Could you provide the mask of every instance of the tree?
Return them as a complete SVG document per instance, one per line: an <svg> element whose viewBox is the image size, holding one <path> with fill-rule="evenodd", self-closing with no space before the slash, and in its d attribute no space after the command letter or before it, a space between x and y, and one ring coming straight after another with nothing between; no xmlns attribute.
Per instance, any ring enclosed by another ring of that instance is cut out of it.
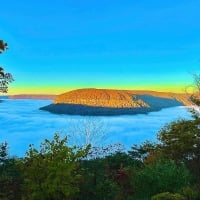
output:
<svg viewBox="0 0 200 200"><path fill-rule="evenodd" d="M7 49L8 49L8 44L3 42L3 40L0 40L0 53L1 53Z"/></svg>
<svg viewBox="0 0 200 200"><path fill-rule="evenodd" d="M80 160L86 155L89 150L89 146L83 149L74 146L72 147L67 146L67 137L60 139L59 135L56 133L52 141L46 140L41 145L40 150L35 149L33 145L31 145L24 159L21 164L21 168L23 171L24 176L24 180L23 191L24 199L29 200L41 199L42 200L53 200L72 199L79 191L79 184L81 180L82 176L81 177Z"/></svg>
<svg viewBox="0 0 200 200"><path fill-rule="evenodd" d="M177 165L174 161L166 159L161 159L163 160L157 160L157 162L153 164L147 165L145 165L143 169L135 173L134 177L133 175L134 186L136 193L135 199L149 199L151 196L159 193L168 191L169 192L177 192L181 189L186 186L190 183L191 177L189 171L184 165L184 164Z"/></svg>
<svg viewBox="0 0 200 200"><path fill-rule="evenodd" d="M107 128L102 120L97 117L98 118L92 117L84 117L86 118L75 120L71 120L70 122L70 126L69 131L71 136L71 140L73 140L76 142L74 143L84 147L90 145L93 147L102 146L102 143L104 143L107 135Z"/></svg>
<svg viewBox="0 0 200 200"><path fill-rule="evenodd" d="M84 160L82 164L84 171L84 181L81 186L81 192L78 199L81 200L93 200L91 199L100 200L104 199L115 200L129 199L129 197L133 195L133 189L131 179L131 171L130 166L134 168L135 164L134 161L124 152L116 152L106 157L100 156L94 159Z"/></svg>
<svg viewBox="0 0 200 200"><path fill-rule="evenodd" d="M19 168L17 164L17 160L14 158L10 158L8 155L8 148L7 143L4 143L0 144L0 199L3 199L8 200L6 199L13 200L20 200L21 198L21 176Z"/></svg>
<svg viewBox="0 0 200 200"><path fill-rule="evenodd" d="M184 119L180 119L164 126L160 131L158 135L158 139L159 143L156 146L154 152L158 155L165 158L174 160L178 165L184 163L193 175L192 187L197 188L196 191L198 195L197 200L200 194L200 187L200 168L199 170L200 164L200 75L194 75L194 94L191 95L190 99L193 104L193 108L189 110L192 114L192 119L188 120ZM192 196L189 193L188 196ZM192 198L187 198L190 199Z"/></svg>
<svg viewBox="0 0 200 200"><path fill-rule="evenodd" d="M158 136L158 138L161 143L159 146L160 151L161 151L164 156L175 160L179 162L185 162L190 169L196 174L200 174L199 170L200 162L200 125L198 120L179 120L177 121L172 123L162 128Z"/></svg>
<svg viewBox="0 0 200 200"><path fill-rule="evenodd" d="M200 164L200 75L196 74L194 76L194 94L191 95L190 99L193 104L193 108L190 110L192 114L192 119L190 120L181 119L171 123L167 125L162 128L158 135L158 139L160 142L159 148L163 155L171 159L173 159L179 162L185 162L192 172L200 179L200 172L199 168Z"/></svg>
<svg viewBox="0 0 200 200"><path fill-rule="evenodd" d="M190 99L193 104L194 105L192 109L190 109L191 112L193 117L195 120L199 120L200 122L200 74L195 74L193 75L194 79L193 93L190 98Z"/></svg>
<svg viewBox="0 0 200 200"><path fill-rule="evenodd" d="M134 145L132 146L130 151L128 151L129 156L133 159L136 160L143 162L149 162L150 157L152 160L152 158L155 153L156 144L154 144L148 141L145 141L143 144L139 145Z"/></svg>
<svg viewBox="0 0 200 200"><path fill-rule="evenodd" d="M12 82L14 80L11 74L9 73L4 72L4 71L3 67L0 67L0 92L5 93L7 93L8 89L8 84ZM0 40L0 54L8 48L8 47L7 43L4 43L3 40Z"/></svg>

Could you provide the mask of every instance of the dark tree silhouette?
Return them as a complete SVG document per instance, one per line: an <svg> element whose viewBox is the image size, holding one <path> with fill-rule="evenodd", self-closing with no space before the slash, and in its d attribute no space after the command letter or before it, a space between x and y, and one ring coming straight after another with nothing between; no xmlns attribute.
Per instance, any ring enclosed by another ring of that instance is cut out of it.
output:
<svg viewBox="0 0 200 200"><path fill-rule="evenodd" d="M0 67L0 92L5 93L7 93L8 89L8 84L12 82L14 80L11 74L9 73L4 72L4 71L3 67ZM0 40L0 54L7 49L8 49L8 47L7 43L4 43L3 40Z"/></svg>
<svg viewBox="0 0 200 200"><path fill-rule="evenodd" d="M8 44L3 42L3 40L0 40L0 53L1 53L7 49L8 49Z"/></svg>

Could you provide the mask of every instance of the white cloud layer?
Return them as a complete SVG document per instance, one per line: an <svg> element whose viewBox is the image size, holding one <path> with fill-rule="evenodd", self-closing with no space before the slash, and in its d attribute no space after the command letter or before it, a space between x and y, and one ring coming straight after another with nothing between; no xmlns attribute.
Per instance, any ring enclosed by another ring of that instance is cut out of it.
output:
<svg viewBox="0 0 200 200"><path fill-rule="evenodd" d="M9 151L11 155L23 156L28 148L29 144L35 144L36 148L46 138L51 139L55 132L60 132L63 134L69 134L72 121L76 124L80 123L80 120L87 117L63 115L58 115L39 110L40 107L50 104L52 102L48 100L5 100L0 103L0 142L8 141L9 147ZM158 112L154 112L147 114L142 114L126 116L102 117L95 117L103 121L105 127L107 127L107 135L105 143L121 143L125 145L125 147L130 148L134 144L138 144L144 142L145 140L156 141L156 135L163 125L179 118L188 118L191 116L184 107L175 107L173 108L164 109Z"/></svg>

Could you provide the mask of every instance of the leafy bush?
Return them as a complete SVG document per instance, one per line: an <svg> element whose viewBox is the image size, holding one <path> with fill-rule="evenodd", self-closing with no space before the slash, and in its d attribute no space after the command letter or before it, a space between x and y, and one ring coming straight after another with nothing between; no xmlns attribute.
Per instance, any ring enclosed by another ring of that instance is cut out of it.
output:
<svg viewBox="0 0 200 200"><path fill-rule="evenodd" d="M182 188L181 193L183 196L184 194L184 198L185 196L187 200L198 200L200 198L200 194L198 194L197 188L193 187L195 188L189 186Z"/></svg>
<svg viewBox="0 0 200 200"><path fill-rule="evenodd" d="M187 199L183 196L179 194L178 193L174 194L167 192L163 192L165 193L162 193L155 195L150 199L153 200L185 200Z"/></svg>
<svg viewBox="0 0 200 200"><path fill-rule="evenodd" d="M23 193L24 199L29 200L42 199L40 200L61 199L70 199L74 198L79 191L79 185L82 178L80 166L80 161L87 153L89 149L89 146L84 149L82 149L75 147L71 147L67 146L67 137L60 139L59 135L55 134L54 139L50 141L46 139L44 143L41 144L41 148L39 151L31 145L26 157L22 161L21 166L23 173L24 182L23 187Z"/></svg>
<svg viewBox="0 0 200 200"><path fill-rule="evenodd" d="M173 193L177 192L182 188L186 186L187 186L190 181L190 174L186 167L183 165L177 165L174 161L170 160L158 160L155 164L151 165L147 165L140 171L136 173L133 179L134 183L134 188L136 192L137 197L146 197L146 199L150 198L152 195L163 192L168 191Z"/></svg>
<svg viewBox="0 0 200 200"><path fill-rule="evenodd" d="M2 200L6 199L5 200L9 199L10 200L16 200L21 199L21 176L19 168L17 164L17 160L14 158L10 158L8 155L8 148L7 143L3 143L1 144L0 145L0 199Z"/></svg>

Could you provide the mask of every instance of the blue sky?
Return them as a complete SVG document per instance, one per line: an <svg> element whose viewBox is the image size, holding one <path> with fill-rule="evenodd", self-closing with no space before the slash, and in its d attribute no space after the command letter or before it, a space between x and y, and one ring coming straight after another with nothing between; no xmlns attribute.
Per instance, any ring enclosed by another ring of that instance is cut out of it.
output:
<svg viewBox="0 0 200 200"><path fill-rule="evenodd" d="M192 82L192 78L191 73L200 73L200 0L167 0L163 1L157 0L142 0L138 1L134 0L108 0L87 0L83 1L79 0L61 0L53 1L41 0L30 1L20 0L17 1L11 0L1 2L0 23L0 38L9 43L9 50L0 56L0 63L5 69L13 74L15 81L10 87L9 93L61 93L71 89L87 87L130 89L144 89L172 91L182 91L184 87Z"/></svg>

